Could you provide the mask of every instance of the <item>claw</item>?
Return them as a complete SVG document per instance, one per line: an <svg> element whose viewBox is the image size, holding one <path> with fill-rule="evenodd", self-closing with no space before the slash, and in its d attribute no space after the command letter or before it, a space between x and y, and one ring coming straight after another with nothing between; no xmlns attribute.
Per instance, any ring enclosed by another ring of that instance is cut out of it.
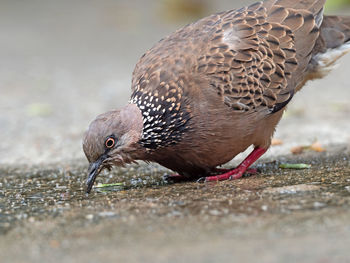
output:
<svg viewBox="0 0 350 263"><path fill-rule="evenodd" d="M235 180L240 178L245 174L255 174L259 171L256 169L249 169L249 166L253 164L258 158L266 152L266 149L256 147L253 151L237 168L230 171L231 170L228 171L224 169L214 169L214 172L223 172L225 173L221 174L215 176L203 177L196 181L198 182L207 182L216 181L231 180Z"/></svg>
<svg viewBox="0 0 350 263"><path fill-rule="evenodd" d="M170 178L171 180L171 176L168 174L164 174L162 177L163 180L165 181L169 181Z"/></svg>
<svg viewBox="0 0 350 263"><path fill-rule="evenodd" d="M206 181L206 177L202 177L197 180L195 181L198 183L205 183Z"/></svg>

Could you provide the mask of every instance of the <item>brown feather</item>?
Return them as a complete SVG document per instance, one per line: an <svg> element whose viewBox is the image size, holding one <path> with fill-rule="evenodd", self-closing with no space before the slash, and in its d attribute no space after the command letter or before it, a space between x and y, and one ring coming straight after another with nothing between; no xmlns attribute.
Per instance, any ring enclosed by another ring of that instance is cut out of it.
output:
<svg viewBox="0 0 350 263"><path fill-rule="evenodd" d="M267 0L236 10L232 10L209 16L178 30L171 35L163 39L141 57L133 72L131 104L136 105L140 111L135 115L142 116L143 129L137 144L143 149L139 159L157 162L182 174L192 176L205 175L218 165L224 164L251 145L267 149L270 144L272 135L285 107L306 81L320 76L321 69L328 63L332 63L349 48L350 30L350 18L346 17L323 16L323 8L326 0ZM86 146L85 149L98 149ZM94 132L99 135L104 133Z"/></svg>

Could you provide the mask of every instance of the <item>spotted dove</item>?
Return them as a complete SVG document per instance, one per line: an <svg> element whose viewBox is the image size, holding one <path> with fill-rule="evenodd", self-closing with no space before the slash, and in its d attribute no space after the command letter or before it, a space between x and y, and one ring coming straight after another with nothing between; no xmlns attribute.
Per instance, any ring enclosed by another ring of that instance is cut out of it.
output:
<svg viewBox="0 0 350 263"><path fill-rule="evenodd" d="M247 7L223 12L209 16L182 28L159 42L141 57L133 73L131 99L125 107L100 114L90 125L83 140L83 149L90 164L87 185L87 193L89 193L97 175L104 169L141 160L158 163L178 173L174 178L204 179L205 181L237 179L269 148L275 128L292 97L309 80L320 78L330 71L335 61L350 50L350 17L342 16L324 16L323 11L326 0L268 0L255 3ZM215 175L219 171L216 167L226 163L252 145L255 147L251 154L235 169Z"/></svg>

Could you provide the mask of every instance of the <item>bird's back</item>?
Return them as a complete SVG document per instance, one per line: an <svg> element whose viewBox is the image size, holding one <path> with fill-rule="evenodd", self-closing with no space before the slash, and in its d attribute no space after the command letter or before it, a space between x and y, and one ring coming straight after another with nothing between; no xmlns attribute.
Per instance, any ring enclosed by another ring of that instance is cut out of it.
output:
<svg viewBox="0 0 350 263"><path fill-rule="evenodd" d="M177 31L159 42L142 57L134 70L132 86L133 90L139 88L147 92L162 91L160 83L179 82L185 82L192 77L209 78L211 86L205 87L197 87L203 89L215 88L224 101L234 109L239 110L251 108L248 104L253 102L255 108L260 105L271 107L287 101L292 95L295 88L302 80L312 55L312 51L319 36L319 28L322 22L324 0L294 1L290 0L278 1L274 0L257 3L245 8L224 12L204 18ZM250 91L256 92L253 97L245 93ZM182 89L186 92L189 87L185 85Z"/></svg>

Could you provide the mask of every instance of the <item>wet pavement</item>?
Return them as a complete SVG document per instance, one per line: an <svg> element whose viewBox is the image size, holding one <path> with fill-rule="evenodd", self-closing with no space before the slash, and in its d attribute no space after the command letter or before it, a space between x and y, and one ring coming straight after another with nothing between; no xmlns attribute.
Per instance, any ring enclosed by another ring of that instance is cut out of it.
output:
<svg viewBox="0 0 350 263"><path fill-rule="evenodd" d="M350 114L348 70L350 63L350 55L341 59L339 67L323 80L310 83L295 96L277 130L275 138L282 140L280 145L273 146L256 165L260 173L241 180L202 184L194 182L175 184L161 179L169 171L155 164L147 165L143 163L100 174L97 183L122 183L122 185L108 188L94 188L88 197L84 192L87 164L80 145L82 135L89 122L99 113L126 104L130 94L131 73L138 58L158 40L196 17L239 6L249 1L220 0L216 2L191 0L196 6L201 5L197 14L192 12L191 6L174 4L172 0L152 1L102 0L98 2L74 1L32 1L19 4L15 1L3 1L0 13L0 58L0 135L0 262L202 262L350 262ZM290 154L292 147L310 144L319 141L326 152L306 151L298 156ZM298 163L312 164L310 169L296 170L280 169L279 164ZM244 152L226 167L232 167L238 164L248 152ZM343 14L350 14L345 8Z"/></svg>

